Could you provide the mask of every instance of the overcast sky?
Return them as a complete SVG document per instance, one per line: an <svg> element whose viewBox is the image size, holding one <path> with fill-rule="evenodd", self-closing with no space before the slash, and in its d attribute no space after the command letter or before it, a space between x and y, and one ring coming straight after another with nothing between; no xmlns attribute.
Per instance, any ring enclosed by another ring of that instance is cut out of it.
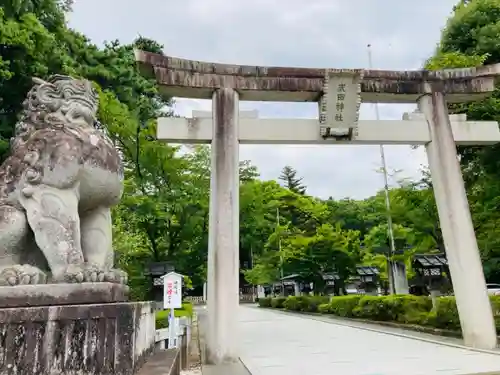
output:
<svg viewBox="0 0 500 375"><path fill-rule="evenodd" d="M373 68L390 69L418 69L433 52L439 39L440 31L457 0L307 0L148 0L134 1L112 0L76 0L69 25L88 36L95 43L117 39L124 43L130 42L139 35L153 39L164 45L166 54L189 59L252 65L354 68L368 67L367 44L372 44ZM249 159L258 167L263 179L276 179L284 165L290 165L296 169L308 188L308 193L325 198L332 196L336 198L364 198L374 194L383 187L383 176L375 171L381 166L378 146L268 146L242 145L240 152L240 159ZM385 146L388 170L402 170L398 177L418 178L421 166L427 164L424 149L411 150L409 146ZM242 102L241 109L258 109L260 117L305 118L317 118L317 105L309 103L266 103ZM179 115L190 116L193 109L210 110L210 101L177 99L176 110ZM381 119L400 119L404 112L413 110L414 106L392 105L379 105ZM374 119L374 109L372 105L362 105L361 119Z"/></svg>

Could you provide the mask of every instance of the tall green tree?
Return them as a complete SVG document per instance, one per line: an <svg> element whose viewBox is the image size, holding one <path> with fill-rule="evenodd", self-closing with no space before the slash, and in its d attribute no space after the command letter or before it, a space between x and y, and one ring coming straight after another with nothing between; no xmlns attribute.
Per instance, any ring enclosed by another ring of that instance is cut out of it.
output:
<svg viewBox="0 0 500 375"><path fill-rule="evenodd" d="M282 170L280 175L279 180L283 181L285 187L294 192L298 194L305 194L306 188L302 182L302 178L297 176L297 171L290 166L285 166Z"/></svg>
<svg viewBox="0 0 500 375"><path fill-rule="evenodd" d="M435 54L426 65L430 69L448 68L500 63L500 22L500 0L471 0L459 2L443 30L440 43ZM487 279L493 281L500 281L500 251L499 234L496 223L500 222L500 204L498 198L500 194L500 160L498 156L500 151L500 145L476 147L460 147L459 151L461 164L479 245ZM489 120L500 121L500 86L497 86L492 95L488 98L479 102L450 106L450 112L455 113L466 113L470 120Z"/></svg>

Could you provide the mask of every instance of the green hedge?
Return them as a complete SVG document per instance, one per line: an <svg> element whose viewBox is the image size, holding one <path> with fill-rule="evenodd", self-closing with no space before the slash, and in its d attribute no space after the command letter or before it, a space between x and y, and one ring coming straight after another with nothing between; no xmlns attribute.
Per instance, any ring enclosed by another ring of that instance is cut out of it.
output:
<svg viewBox="0 0 500 375"><path fill-rule="evenodd" d="M282 308L284 307L284 303L286 300L286 298L284 297L277 297L271 299L271 307L276 308Z"/></svg>
<svg viewBox="0 0 500 375"><path fill-rule="evenodd" d="M324 296L300 296L294 297L289 297L285 299L283 303L283 307L288 310L296 311L311 312L318 312L318 309L321 304L329 303L330 297Z"/></svg>
<svg viewBox="0 0 500 375"><path fill-rule="evenodd" d="M263 298L259 298L257 302L260 307L272 307L271 304L272 298L270 297L267 297Z"/></svg>
<svg viewBox="0 0 500 375"><path fill-rule="evenodd" d="M156 329L167 328L168 326L169 310L162 310L156 312L155 316L156 324ZM182 304L182 308L174 310L174 317L187 317L192 318L193 312L193 305L187 301Z"/></svg>
<svg viewBox="0 0 500 375"><path fill-rule="evenodd" d="M316 312L335 315L340 317L410 324L457 331L460 330L460 323L454 297L441 297L437 299L436 306L433 310L431 298L409 295L387 296L368 296L350 295L337 297L315 296L264 298L259 299L259 307L265 307L280 308L291 311ZM491 297L491 303L497 329L500 333L500 296Z"/></svg>

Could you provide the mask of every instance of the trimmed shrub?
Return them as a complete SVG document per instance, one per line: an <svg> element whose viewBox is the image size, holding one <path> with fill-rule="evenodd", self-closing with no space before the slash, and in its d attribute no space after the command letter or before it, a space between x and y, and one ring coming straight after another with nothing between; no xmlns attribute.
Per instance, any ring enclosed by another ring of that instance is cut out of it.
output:
<svg viewBox="0 0 500 375"><path fill-rule="evenodd" d="M435 309L429 315L425 324L433 326L437 328L455 330L460 329L460 322L457 308L456 304L455 297L441 297L436 299L436 304Z"/></svg>
<svg viewBox="0 0 500 375"><path fill-rule="evenodd" d="M460 321L457 307L455 297L441 297L437 299L436 309L429 314L424 324L427 325L442 329L460 330ZM490 301L497 331L500 332L500 296L491 296Z"/></svg>
<svg viewBox="0 0 500 375"><path fill-rule="evenodd" d="M283 305L286 300L286 297L275 297L277 298L272 298L271 303L271 307L276 308L284 308L284 306Z"/></svg>
<svg viewBox="0 0 500 375"><path fill-rule="evenodd" d="M383 321L387 321L391 320L384 299L379 297L373 296L362 296L359 300L358 306L354 308L353 312L353 316L357 318Z"/></svg>
<svg viewBox="0 0 500 375"><path fill-rule="evenodd" d="M330 305L329 303L325 303L318 306L318 312L323 314L327 314L330 313Z"/></svg>
<svg viewBox="0 0 500 375"><path fill-rule="evenodd" d="M497 332L500 332L500 296L494 296L490 297L492 308L493 313L495 321L496 329L497 327Z"/></svg>
<svg viewBox="0 0 500 375"><path fill-rule="evenodd" d="M387 314L388 320L401 323L418 324L432 309L432 300L427 297L422 297L410 295L398 295L394 296L384 297L384 303Z"/></svg>
<svg viewBox="0 0 500 375"><path fill-rule="evenodd" d="M318 312L318 306L322 304L328 303L331 297L325 296L288 296L283 304L285 309L293 311L314 312Z"/></svg>
<svg viewBox="0 0 500 375"><path fill-rule="evenodd" d="M318 312L318 307L322 304L329 303L329 302L331 298L328 296L304 296L304 301L307 302L304 307L305 308L301 311L310 312Z"/></svg>
<svg viewBox="0 0 500 375"><path fill-rule="evenodd" d="M311 312L318 312L319 305L324 304L329 302L330 297L326 296L290 296L286 298L283 304L284 308L288 310L294 311Z"/></svg>
<svg viewBox="0 0 500 375"><path fill-rule="evenodd" d="M419 324L432 309L432 301L427 297L421 297L409 295L397 295L395 296L386 296L382 297L370 296L364 296L359 299L359 304L353 310L353 316L359 318L380 321L388 321L412 324Z"/></svg>
<svg viewBox="0 0 500 375"><path fill-rule="evenodd" d="M298 298L300 297L290 296L292 297L287 297L285 301L283 302L283 306L286 310L297 311L302 311L302 301Z"/></svg>
<svg viewBox="0 0 500 375"><path fill-rule="evenodd" d="M331 297L332 298L329 304L329 310L328 312L337 316L344 317L349 317L347 318L354 317L353 310L358 306L361 296L357 295L350 295L346 296Z"/></svg>
<svg viewBox="0 0 500 375"><path fill-rule="evenodd" d="M271 297L266 297L264 298L259 298L258 303L259 306L262 307L271 307L271 303L272 299Z"/></svg>

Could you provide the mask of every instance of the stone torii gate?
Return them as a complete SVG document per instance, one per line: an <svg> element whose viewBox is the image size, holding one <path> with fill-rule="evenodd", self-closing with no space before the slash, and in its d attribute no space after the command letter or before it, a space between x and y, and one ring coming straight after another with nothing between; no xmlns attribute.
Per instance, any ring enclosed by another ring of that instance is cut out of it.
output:
<svg viewBox="0 0 500 375"><path fill-rule="evenodd" d="M209 361L216 364L238 359L237 325L239 258L239 144L410 144L425 145L429 162L440 221L464 338L466 345L489 350L496 346L496 332L456 149L456 145L486 145L500 142L500 134L497 122L468 122L464 115L448 115L447 104L483 99L493 91L496 76L500 75L500 65L437 71L396 71L292 68L232 65L186 60L136 50L136 59L142 71L155 77L162 93L168 97L213 99L213 119L204 116L192 118L159 118L157 138L174 143L212 143L212 168L210 201L208 275L208 334L207 349ZM239 116L239 99L255 101L319 102L319 119L257 119L253 116ZM405 115L401 121L358 121L360 103L418 103L419 112Z"/></svg>

